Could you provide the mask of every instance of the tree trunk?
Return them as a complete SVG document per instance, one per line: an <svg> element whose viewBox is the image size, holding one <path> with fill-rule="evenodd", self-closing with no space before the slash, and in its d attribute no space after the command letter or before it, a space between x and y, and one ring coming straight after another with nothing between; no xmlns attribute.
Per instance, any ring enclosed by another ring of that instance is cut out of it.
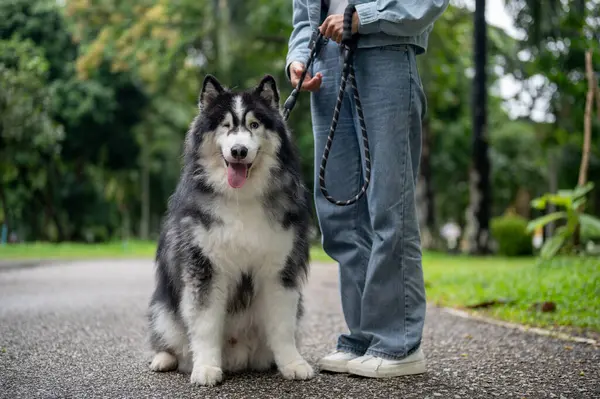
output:
<svg viewBox="0 0 600 399"><path fill-rule="evenodd" d="M60 242L66 241L68 238L63 227L61 223L59 212L57 212L55 204L56 197L55 194L55 169L51 162L48 162L48 179L47 184L45 190L48 209L49 215L51 219L55 224L57 232L57 241Z"/></svg>
<svg viewBox="0 0 600 399"><path fill-rule="evenodd" d="M421 237L423 249L436 249L435 216L434 194L432 186L431 157L431 152L432 140L429 122L427 120L423 122L422 137L422 151L420 163L420 176L417 188L419 219L421 227Z"/></svg>
<svg viewBox="0 0 600 399"><path fill-rule="evenodd" d="M217 63L219 69L219 73L223 80L221 80L231 82L232 75L230 77L231 67L231 56L230 49L231 39L230 30L232 29L230 21L230 9L228 4L228 0L213 0L215 23L215 40Z"/></svg>
<svg viewBox="0 0 600 399"><path fill-rule="evenodd" d="M548 168L548 188L550 193L556 193L558 190L558 168L556 163L558 157L555 156L556 150L552 148L548 152L547 156L548 156L547 164ZM544 231L544 240L546 240L552 236L555 229L555 222L550 222L545 226ZM552 213L556 211L556 207L552 202L548 202L546 209L546 214Z"/></svg>
<svg viewBox="0 0 600 399"><path fill-rule="evenodd" d="M531 215L531 193L524 187L519 187L515 197L514 205L516 213L523 218L530 219Z"/></svg>
<svg viewBox="0 0 600 399"><path fill-rule="evenodd" d="M151 138L149 133L146 133L146 138L144 141L142 150L141 181L141 205L140 234L140 238L143 240L147 240L149 236L150 205L150 190L149 186L150 164L150 148Z"/></svg>
<svg viewBox="0 0 600 399"><path fill-rule="evenodd" d="M578 179L578 186L583 187L587 182L587 176L589 165L589 160L591 148L592 112L592 108L594 97L594 93L596 90L594 72L592 64L592 54L590 49L585 54L585 65L588 87L586 98L584 117L584 137L582 151L582 156ZM580 226L577 226L573 239L574 239L574 245L577 249L581 243L581 233ZM579 206L579 211L583 211L583 204Z"/></svg>
<svg viewBox="0 0 600 399"><path fill-rule="evenodd" d="M0 202L2 203L2 207L4 218L4 222L3 222L6 226L9 233L11 228L8 211L8 204L6 198L5 191L4 193L4 188L1 184L0 187Z"/></svg>
<svg viewBox="0 0 600 399"><path fill-rule="evenodd" d="M589 160L591 145L591 134L592 126L591 117L593 100L595 88L594 89L595 79L593 74L594 72L592 66L592 56L591 51L588 50L585 55L585 65L588 84L588 90L586 100L584 118L584 136L582 152L582 156L579 173L578 184L580 186L584 186L587 182L587 174L589 166Z"/></svg>
<svg viewBox="0 0 600 399"><path fill-rule="evenodd" d="M476 7L474 15L474 55L475 73L473 85L473 130L472 165L470 171L470 204L466 213L467 226L466 231L466 240L467 252L474 254L488 254L490 250L490 242L489 223L491 215L490 164L488 152L487 112L486 62L487 42L485 11L486 0L476 0Z"/></svg>

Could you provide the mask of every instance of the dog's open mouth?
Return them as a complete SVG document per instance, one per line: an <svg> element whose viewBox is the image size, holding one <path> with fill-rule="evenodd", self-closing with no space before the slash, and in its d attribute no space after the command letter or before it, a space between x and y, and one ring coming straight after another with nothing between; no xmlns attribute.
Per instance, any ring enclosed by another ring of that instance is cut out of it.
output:
<svg viewBox="0 0 600 399"><path fill-rule="evenodd" d="M227 173L228 183L232 188L241 188L245 183L248 177L251 166L252 168L252 163L236 163L225 161L227 169Z"/></svg>

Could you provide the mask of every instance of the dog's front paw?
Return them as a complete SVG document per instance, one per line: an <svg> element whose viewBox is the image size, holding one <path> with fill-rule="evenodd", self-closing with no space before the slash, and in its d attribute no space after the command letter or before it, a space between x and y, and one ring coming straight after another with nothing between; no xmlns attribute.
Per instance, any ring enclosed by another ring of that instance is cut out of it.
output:
<svg viewBox="0 0 600 399"><path fill-rule="evenodd" d="M212 366L199 365L195 365L192 371L190 381L193 384L197 385L210 386L214 386L221 382L223 378L223 373L221 368Z"/></svg>
<svg viewBox="0 0 600 399"><path fill-rule="evenodd" d="M310 379L314 376L314 372L312 367L303 359L298 359L288 364L279 370L285 379L305 380Z"/></svg>

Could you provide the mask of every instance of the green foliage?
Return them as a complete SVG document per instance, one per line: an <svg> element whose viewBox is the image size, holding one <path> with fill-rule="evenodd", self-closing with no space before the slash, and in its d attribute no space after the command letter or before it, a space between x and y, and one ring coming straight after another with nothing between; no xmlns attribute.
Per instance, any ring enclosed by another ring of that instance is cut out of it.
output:
<svg viewBox="0 0 600 399"><path fill-rule="evenodd" d="M10 155L2 158L7 160L10 167L0 171L0 178L4 180L1 202L10 229L17 232L21 238L58 241L67 240L93 240L106 239L122 229L123 215L116 197L106 197L104 187L107 182L121 175L135 173L140 145L130 130L139 122L147 98L132 78L125 73L111 73L105 62L100 62L92 79L83 81L76 77L75 63L79 48L62 13L62 8L55 2L43 0L15 0L0 3L0 40L25 43L36 48L35 60L44 58L43 74L14 81L11 96L11 112L3 111L0 116L6 120L5 125L10 126L12 138L20 128L24 133L21 150L17 151L13 139ZM56 132L43 150L38 147L38 141L45 137L50 137L50 132ZM135 182L119 179L130 190L136 187ZM6 50L1 53L5 59L15 52ZM130 194L128 202L135 204L135 195ZM24 61L25 66L34 65L33 61ZM26 60L30 52L22 54Z"/></svg>
<svg viewBox="0 0 600 399"><path fill-rule="evenodd" d="M515 26L523 36L523 40L518 41L515 51L520 57L514 57L507 66L506 71L514 76L516 80L524 83L523 89L515 97L527 110L524 116L530 117L532 106L531 99L545 98L549 100L547 112L551 116L551 121L539 127L537 137L544 153L553 155L552 163L556 163L558 186L573 186L577 180L578 168L580 163L583 134L583 125L587 86L585 71L585 51L592 50L593 58L592 62L596 70L600 64L600 32L597 21L600 17L600 3L596 1L584 1L572 2L557 0L550 0L543 2L535 0L506 0L507 10L515 20ZM589 177L596 185L600 184L600 125L597 118L593 118L592 134L593 140L591 148ZM596 213L600 213L600 193L596 193L595 199L590 200L590 207ZM547 189L537 193L544 193Z"/></svg>
<svg viewBox="0 0 600 399"><path fill-rule="evenodd" d="M524 256L533 254L532 237L526 230L528 224L526 219L520 216L512 214L507 214L502 216L492 219L490 225L491 233L498 245L498 251L500 255L512 257L515 256Z"/></svg>
<svg viewBox="0 0 600 399"><path fill-rule="evenodd" d="M540 254L542 258L547 259L551 258L557 254L560 250L573 250L576 246L576 235L580 232L580 237L595 238L600 237L600 219L583 212L587 201L586 195L593 189L594 185L591 182L582 187L578 187L572 190L561 190L554 194L549 193L537 198L532 201L532 207L544 211L549 203L563 209L563 211L554 212L538 218L530 222L527 227L528 231L532 231L537 228L542 227L552 222L563 221L564 225L560 226L555 233L543 246Z"/></svg>
<svg viewBox="0 0 600 399"><path fill-rule="evenodd" d="M53 120L50 111L51 92L47 87L48 63L41 49L35 46L32 41L15 36L8 40L0 40L0 80L2 87L0 91L0 200L2 204L1 221L10 225L10 216L19 213L20 209L13 209L21 204L35 201L35 196L47 185L49 178L46 164L56 160L64 134L62 127Z"/></svg>
<svg viewBox="0 0 600 399"><path fill-rule="evenodd" d="M471 161L472 120L471 101L472 79L466 72L473 67L472 45L473 29L473 16L467 9L450 6L436 23L430 35L427 55L418 58L418 65L427 99L427 111L424 130L429 147L432 176L431 186L434 187L435 214L439 224L451 219L464 223L464 211L469 201L468 173ZM528 162L524 158L537 159L532 154L537 146L519 146L511 144L517 141L520 145L525 141L530 144L533 128L528 122L511 121L502 108L502 101L491 93L488 103L489 125L488 129L490 137L494 203L496 214L507 208L513 200L522 182L533 174L539 175L539 166L526 165L528 174L519 174L518 169ZM497 28L489 26L489 57L501 65L507 64L514 55L515 41ZM488 83L493 86L499 77L490 63L488 78ZM515 151L519 157L514 159Z"/></svg>
<svg viewBox="0 0 600 399"><path fill-rule="evenodd" d="M494 200L493 204L494 214L499 214L513 205L519 189L526 188L529 193L537 193L546 191L546 175L544 154L538 143L533 123L523 121L517 121L499 120L494 122L493 127L490 132L490 157L492 165L492 185L494 193Z"/></svg>
<svg viewBox="0 0 600 399"><path fill-rule="evenodd" d="M50 91L46 88L47 82L48 63L41 50L30 40L24 40L17 36L7 40L0 40L0 81L2 81L2 90L0 94L0 130L3 142L2 150L8 153L17 150L7 146L20 144L21 149L30 148L35 151L48 148L62 139L62 130L54 124L49 114Z"/></svg>

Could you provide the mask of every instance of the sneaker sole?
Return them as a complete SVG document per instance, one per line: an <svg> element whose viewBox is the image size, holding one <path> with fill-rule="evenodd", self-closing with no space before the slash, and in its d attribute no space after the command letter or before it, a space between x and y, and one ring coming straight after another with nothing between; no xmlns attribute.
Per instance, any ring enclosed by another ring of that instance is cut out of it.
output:
<svg viewBox="0 0 600 399"><path fill-rule="evenodd" d="M340 365L339 363L335 362L319 362L318 365L320 369L320 370L325 371L339 373L348 373L348 369L347 364Z"/></svg>
<svg viewBox="0 0 600 399"><path fill-rule="evenodd" d="M390 378L411 375L422 374L426 372L426 360L421 360L403 364L388 370L365 370L358 367L354 367L351 365L347 367L349 373L352 374L364 377L375 378Z"/></svg>

